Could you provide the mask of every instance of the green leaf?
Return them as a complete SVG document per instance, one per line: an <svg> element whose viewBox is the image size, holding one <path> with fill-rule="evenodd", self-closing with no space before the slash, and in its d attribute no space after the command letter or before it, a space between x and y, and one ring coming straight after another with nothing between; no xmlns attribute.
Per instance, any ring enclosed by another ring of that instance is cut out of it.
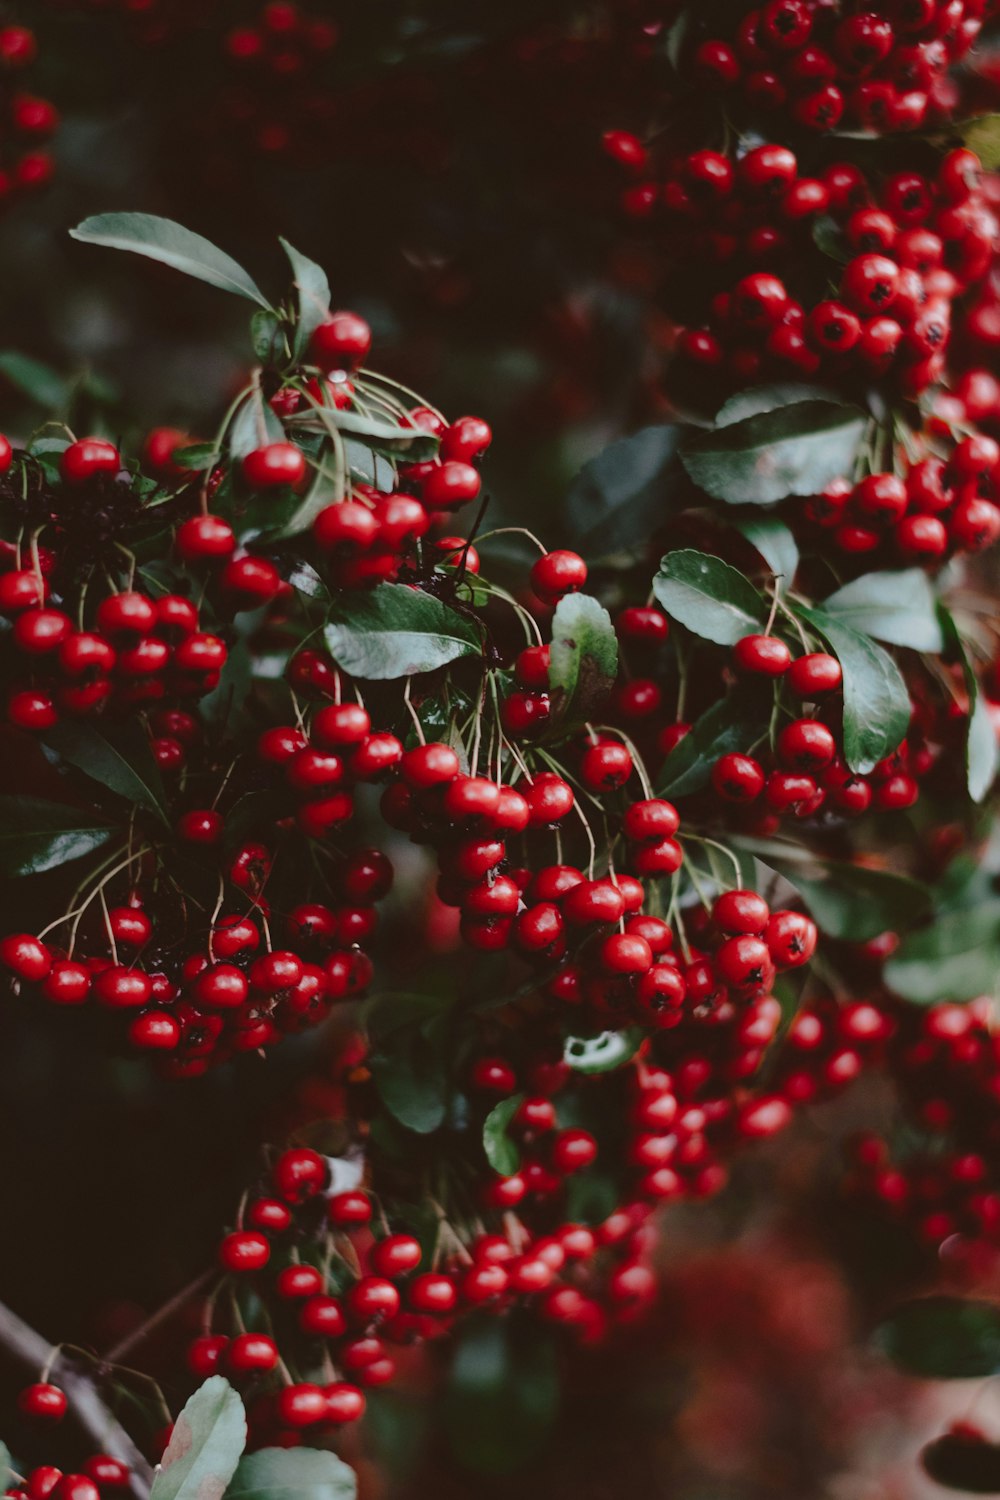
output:
<svg viewBox="0 0 1000 1500"><path fill-rule="evenodd" d="M681 797L698 791L708 783L715 763L722 755L733 751L746 752L767 726L767 716L758 691L736 690L717 702L700 717L689 732L666 758L658 778L657 796Z"/></svg>
<svg viewBox="0 0 1000 1500"><path fill-rule="evenodd" d="M635 1027L620 1031L605 1031L595 1036L586 1038L567 1036L564 1046L563 1060L571 1069L586 1075L597 1074L615 1070L633 1058L642 1044L645 1034L640 1028Z"/></svg>
<svg viewBox="0 0 1000 1500"><path fill-rule="evenodd" d="M693 550L681 550L665 555L653 583L653 593L668 615L699 636L723 645L733 645L743 637L758 631L766 624L767 610L763 596L741 572L719 558Z"/></svg>
<svg viewBox="0 0 1000 1500"><path fill-rule="evenodd" d="M985 171L992 172L1000 170L1000 113L990 113L971 118L957 123L953 130L960 135L964 145L978 156Z"/></svg>
<svg viewBox="0 0 1000 1500"><path fill-rule="evenodd" d="M238 409L227 431L226 444L233 458L238 460L244 458L251 452L271 443L285 441L286 436L282 423L268 402L264 401L259 390L252 391Z"/></svg>
<svg viewBox="0 0 1000 1500"><path fill-rule="evenodd" d="M7 1490L10 1481L14 1474L10 1452L5 1443L0 1442L0 1494Z"/></svg>
<svg viewBox="0 0 1000 1500"><path fill-rule="evenodd" d="M315 470L311 485L298 506L279 528L266 534L271 541L288 540L310 529L319 513L328 506L344 499L344 489L336 477L324 467Z"/></svg>
<svg viewBox="0 0 1000 1500"><path fill-rule="evenodd" d="M457 1337L444 1402L444 1425L454 1456L467 1468L479 1473L509 1474L531 1460L538 1451L555 1421L559 1400L559 1382L552 1334L535 1319L514 1313L502 1318L487 1314L468 1318Z"/></svg>
<svg viewBox="0 0 1000 1500"><path fill-rule="evenodd" d="M771 570L779 594L784 594L792 586L799 564L799 550L793 534L785 523L775 518L763 517L735 522L737 529L757 551Z"/></svg>
<svg viewBox="0 0 1000 1500"><path fill-rule="evenodd" d="M824 600L822 607L825 615L862 633L891 644L920 651L939 653L943 650L943 636L936 612L936 602L932 586L922 569L899 570L865 574L849 583Z"/></svg>
<svg viewBox="0 0 1000 1500"><path fill-rule="evenodd" d="M235 1472L246 1443L247 1427L243 1403L237 1393L222 1376L211 1376L189 1399L175 1421L171 1437L154 1477L149 1500L221 1500Z"/></svg>
<svg viewBox="0 0 1000 1500"><path fill-rule="evenodd" d="M70 382L47 365L31 357L15 351L2 351L0 355L0 375L12 386L48 411L62 410L68 405L70 397Z"/></svg>
<svg viewBox="0 0 1000 1500"><path fill-rule="evenodd" d="M617 673L618 657L617 639L609 612L592 596L577 593L564 596L559 602L553 615L549 671L549 686L552 697L552 719L560 728L592 719L611 691Z"/></svg>
<svg viewBox="0 0 1000 1500"><path fill-rule="evenodd" d="M354 1470L334 1453L308 1448L264 1448L242 1457L226 1494L226 1500L355 1500L357 1492L357 1476Z"/></svg>
<svg viewBox="0 0 1000 1500"><path fill-rule="evenodd" d="M1000 766L1000 749L987 704L980 691L978 681L963 640L953 617L942 605L937 610L946 642L958 658L962 666L968 700L969 714L967 722L965 749L966 779L969 794L974 802L981 802L993 784Z"/></svg>
<svg viewBox="0 0 1000 1500"><path fill-rule="evenodd" d="M524 1098L524 1094L516 1094L503 1100L491 1110L483 1124L483 1146L487 1160L494 1171L505 1177L516 1172L520 1163L520 1152L515 1142L511 1140L507 1132L511 1122Z"/></svg>
<svg viewBox="0 0 1000 1500"><path fill-rule="evenodd" d="M176 450L173 456L174 462L182 468L191 472L200 472L210 468L219 460L219 451L214 443L202 443L192 445Z"/></svg>
<svg viewBox="0 0 1000 1500"><path fill-rule="evenodd" d="M74 239L86 243L133 252L155 260L223 290L240 295L268 310L270 304L245 270L235 261L207 240L169 219L143 213L107 213L89 217L69 233Z"/></svg>
<svg viewBox="0 0 1000 1500"><path fill-rule="evenodd" d="M281 329L282 325L277 315L269 310L260 309L253 314L251 320L251 341L255 356L262 364L269 365L276 363L280 358L282 351Z"/></svg>
<svg viewBox="0 0 1000 1500"><path fill-rule="evenodd" d="M800 607L798 611L822 636L841 664L843 675L843 731L845 759L851 771L862 774L870 772L878 762L895 750L905 737L911 716L910 698L905 682L894 660L870 638L829 615L826 610Z"/></svg>
<svg viewBox="0 0 1000 1500"><path fill-rule="evenodd" d="M896 1309L876 1330L875 1343L889 1359L908 1373L930 1379L964 1379L985 1378L1000 1370L1000 1307L985 1301L946 1296L934 1296L906 1302Z"/></svg>
<svg viewBox="0 0 1000 1500"><path fill-rule="evenodd" d="M716 428L727 427L752 416L808 401L822 401L842 404L838 396L826 388L803 382L780 382L754 387L736 393L728 398L716 414L714 424Z"/></svg>
<svg viewBox="0 0 1000 1500"><path fill-rule="evenodd" d="M116 830L100 821L94 812L37 798L18 795L0 795L0 876L18 877L50 870L87 855L108 842Z"/></svg>
<svg viewBox="0 0 1000 1500"><path fill-rule="evenodd" d="M221 728L231 721L246 704L253 687L253 661L249 647L245 638L240 638L230 646L216 686L200 700L199 713L205 721L217 728Z"/></svg>
<svg viewBox="0 0 1000 1500"><path fill-rule="evenodd" d="M816 216L813 222L812 235L814 243L821 252L829 258L842 264L850 260L851 256L844 234L837 220L831 215Z"/></svg>
<svg viewBox="0 0 1000 1500"><path fill-rule="evenodd" d="M770 504L791 495L813 495L836 477L851 470L867 419L855 407L815 399L795 402L690 437L681 448L681 459L692 480L714 498L733 504Z"/></svg>
<svg viewBox="0 0 1000 1500"><path fill-rule="evenodd" d="M644 542L667 518L677 475L674 461L681 429L671 424L646 427L633 435L610 445L583 466L571 483L565 507L575 546L586 556L594 557L634 547Z"/></svg>
<svg viewBox="0 0 1000 1500"><path fill-rule="evenodd" d="M404 1126L418 1134L428 1134L439 1128L445 1119L451 1094L445 1057L447 1037L447 1017L436 1013L431 1019L400 1027L382 1039L379 1050L370 1056L371 1071L380 1096L387 1109Z"/></svg>
<svg viewBox="0 0 1000 1500"><path fill-rule="evenodd" d="M920 1004L932 1004L948 1000L962 1001L996 992L1000 973L1000 900L991 900L973 908L937 914L933 924L905 938L885 967L885 984L904 998Z"/></svg>
<svg viewBox="0 0 1000 1500"><path fill-rule="evenodd" d="M928 888L911 879L888 871L875 870L846 861L822 859L800 844L781 839L759 839L736 836L732 841L737 848L753 855L786 879L801 894L818 926L829 936L853 942L863 942L887 930L899 930L915 925L930 915L933 903Z"/></svg>
<svg viewBox="0 0 1000 1500"><path fill-rule="evenodd" d="M139 723L133 722L106 730L94 722L65 720L44 733L44 740L64 760L129 802L154 813L168 823L163 784L147 735Z"/></svg>
<svg viewBox="0 0 1000 1500"><path fill-rule="evenodd" d="M361 1015L361 1023L373 1047L378 1047L398 1030L415 1024L420 1025L441 1015L450 1002L438 994L390 992L379 992L364 1003Z"/></svg>
<svg viewBox="0 0 1000 1500"><path fill-rule="evenodd" d="M434 597L405 585L384 583L365 594L336 600L324 632L327 647L340 668L355 677L371 680L389 680L434 670L459 658L481 654L480 635L474 623Z"/></svg>
<svg viewBox="0 0 1000 1500"><path fill-rule="evenodd" d="M327 275L320 266L299 252L284 239L280 237L280 242L291 264L298 296L298 315L293 352L298 359L305 352L314 331L325 319L329 312L331 295Z"/></svg>

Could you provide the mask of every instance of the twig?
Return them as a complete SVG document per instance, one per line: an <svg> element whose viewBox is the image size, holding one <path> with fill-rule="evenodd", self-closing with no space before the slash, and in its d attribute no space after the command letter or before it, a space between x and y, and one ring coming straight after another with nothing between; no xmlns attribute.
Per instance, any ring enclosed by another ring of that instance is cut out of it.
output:
<svg viewBox="0 0 1000 1500"><path fill-rule="evenodd" d="M35 1373L49 1364L53 1378L66 1395L70 1412L77 1424L96 1444L98 1451L104 1452L126 1464L129 1470L129 1490L135 1500L148 1500L154 1471L130 1436L115 1418L100 1394L94 1376L59 1355L52 1359L52 1346L7 1306L0 1302L0 1347L19 1363Z"/></svg>

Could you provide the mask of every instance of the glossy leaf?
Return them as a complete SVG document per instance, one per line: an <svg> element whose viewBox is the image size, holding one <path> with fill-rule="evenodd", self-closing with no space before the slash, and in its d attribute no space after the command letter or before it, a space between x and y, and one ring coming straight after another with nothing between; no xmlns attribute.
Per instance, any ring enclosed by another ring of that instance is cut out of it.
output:
<svg viewBox="0 0 1000 1500"><path fill-rule="evenodd" d="M298 319L295 332L294 353L298 358L303 355L315 330L325 319L329 313L331 293L326 272L316 263L296 250L289 242L281 237L280 242L292 266L298 301Z"/></svg>
<svg viewBox="0 0 1000 1500"><path fill-rule="evenodd" d="M601 556L640 545L667 518L676 481L675 458L680 432L675 425L650 426L614 443L586 463L573 480L567 498L567 514L574 545L587 557Z"/></svg>
<svg viewBox="0 0 1000 1500"><path fill-rule="evenodd" d="M259 391L252 391L237 411L226 433L226 445L234 459L242 459L252 452L271 443L285 441L286 435L280 420L268 402L264 401Z"/></svg>
<svg viewBox="0 0 1000 1500"><path fill-rule="evenodd" d="M508 1129L524 1098L523 1094L515 1094L501 1101L491 1110L483 1124L483 1144L486 1157L493 1170L505 1177L516 1172L520 1162L519 1149L508 1133Z"/></svg>
<svg viewBox="0 0 1000 1500"><path fill-rule="evenodd" d="M0 875L11 877L24 876L49 870L83 857L107 843L115 831L92 812L34 797L0 795Z"/></svg>
<svg viewBox="0 0 1000 1500"><path fill-rule="evenodd" d="M736 751L746 753L767 725L767 714L758 692L738 689L717 702L700 717L689 732L666 758L657 781L657 796L680 797L697 792L708 783L714 763L724 754Z"/></svg>
<svg viewBox="0 0 1000 1500"><path fill-rule="evenodd" d="M714 498L733 504L771 504L790 495L809 495L817 493L834 478L851 469L865 426L865 417L856 408L826 400L796 401L693 436L681 447L681 458L692 480Z"/></svg>
<svg viewBox="0 0 1000 1500"><path fill-rule="evenodd" d="M768 617L764 598L741 572L719 558L693 550L684 549L667 554L661 562L659 571L653 581L653 594L670 618L678 621L697 635L723 645L733 645L743 637L762 630Z"/></svg>
<svg viewBox="0 0 1000 1500"><path fill-rule="evenodd" d="M737 848L750 854L781 875L800 892L820 930L834 938L861 943L887 930L904 930L925 919L931 912L931 894L926 887L908 877L843 861L821 858L802 845L786 839L758 839L740 836L732 840Z"/></svg>
<svg viewBox="0 0 1000 1500"><path fill-rule="evenodd" d="M212 1376L190 1397L174 1423L170 1439L154 1477L149 1500L221 1500L235 1472L246 1443L247 1427L243 1404L238 1394L222 1376Z"/></svg>
<svg viewBox="0 0 1000 1500"><path fill-rule="evenodd" d="M757 551L771 570L779 594L784 594L793 584L800 560L799 550L792 531L784 522L772 517L763 517L738 521L737 528L746 539Z"/></svg>
<svg viewBox="0 0 1000 1500"><path fill-rule="evenodd" d="M552 621L549 676L553 721L563 727L572 723L581 723L593 718L611 691L617 671L618 657L617 637L608 611L595 599L587 595L577 593L565 596L558 603Z"/></svg>
<svg viewBox="0 0 1000 1500"><path fill-rule="evenodd" d="M993 899L974 907L937 914L931 925L905 938L885 967L885 980L888 986L904 998L924 1005L950 1000L961 1001L995 991L1000 973L1000 900Z"/></svg>
<svg viewBox="0 0 1000 1500"><path fill-rule="evenodd" d="M356 1500L358 1482L356 1472L333 1452L302 1448L263 1448L242 1457L226 1494L226 1500Z"/></svg>
<svg viewBox="0 0 1000 1500"><path fill-rule="evenodd" d="M146 733L137 721L106 729L94 722L65 720L44 733L44 741L66 762L129 802L154 813L164 821L168 821L162 779Z"/></svg>
<svg viewBox="0 0 1000 1500"><path fill-rule="evenodd" d="M823 609L800 608L798 612L821 634L841 665L843 673L843 732L845 761L852 771L865 774L898 747L905 737L910 721L911 707L908 689L895 661L872 639L840 621Z"/></svg>
<svg viewBox="0 0 1000 1500"><path fill-rule="evenodd" d="M946 641L961 663L968 700L969 712L967 722L965 745L966 779L969 794L973 801L981 802L995 781L1000 763L1000 748L987 703L980 691L978 682L964 642L953 618L942 605L939 609L939 617Z"/></svg>
<svg viewBox="0 0 1000 1500"><path fill-rule="evenodd" d="M89 217L70 232L71 237L85 243L128 251L153 259L218 288L242 296L264 308L269 308L269 303L247 272L234 260L206 239L171 220L147 213L108 213Z"/></svg>
<svg viewBox="0 0 1000 1500"><path fill-rule="evenodd" d="M865 574L849 583L823 601L823 612L838 622L884 642L911 649L937 653L943 649L943 636L936 612L936 603L932 586L923 569L909 569Z"/></svg>
<svg viewBox="0 0 1000 1500"><path fill-rule="evenodd" d="M430 595L404 585L383 583L369 593L337 599L324 633L326 645L337 664L352 676L372 680L389 680L434 670L459 658L479 654L481 648L478 629L469 619Z"/></svg>

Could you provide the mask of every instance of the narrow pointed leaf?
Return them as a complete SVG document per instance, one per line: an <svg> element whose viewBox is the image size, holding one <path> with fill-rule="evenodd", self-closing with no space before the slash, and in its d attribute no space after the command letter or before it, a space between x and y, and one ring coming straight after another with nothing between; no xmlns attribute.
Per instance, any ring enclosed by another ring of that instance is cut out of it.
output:
<svg viewBox="0 0 1000 1500"><path fill-rule="evenodd" d="M208 240L169 219L145 213L118 212L90 216L69 233L81 242L128 251L153 259L218 288L242 296L268 310L270 304L244 268Z"/></svg>

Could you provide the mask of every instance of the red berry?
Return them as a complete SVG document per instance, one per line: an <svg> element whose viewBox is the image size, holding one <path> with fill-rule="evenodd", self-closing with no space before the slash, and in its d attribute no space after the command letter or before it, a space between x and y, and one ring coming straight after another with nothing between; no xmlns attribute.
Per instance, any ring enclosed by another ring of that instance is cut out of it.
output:
<svg viewBox="0 0 1000 1500"><path fill-rule="evenodd" d="M776 637L763 635L752 635L741 638L733 648L733 655L738 667L746 672L772 677L782 676L791 665L791 652L786 643Z"/></svg>
<svg viewBox="0 0 1000 1500"><path fill-rule="evenodd" d="M258 1271L266 1265L270 1257L270 1246L268 1240L257 1231L235 1231L226 1236L220 1245L219 1256L222 1265L227 1271L243 1273Z"/></svg>
<svg viewBox="0 0 1000 1500"><path fill-rule="evenodd" d="M573 552L558 550L546 554L536 560L531 569L530 576L531 586L540 598L547 601L556 600L583 587L587 579L587 568L583 559Z"/></svg>
<svg viewBox="0 0 1000 1500"><path fill-rule="evenodd" d="M241 466L243 475L249 485L256 489L267 489L289 485L294 487L304 479L307 469L305 455L296 445L285 442L275 442L252 451L243 458Z"/></svg>
<svg viewBox="0 0 1000 1500"><path fill-rule="evenodd" d="M351 370L364 361L371 347L371 331L369 325L353 312L339 311L330 314L314 331L310 344L310 353L320 368L326 371Z"/></svg>
<svg viewBox="0 0 1000 1500"><path fill-rule="evenodd" d="M50 1383L40 1382L25 1387L18 1396L17 1404L20 1412L28 1417L49 1422L59 1422L64 1416L67 1409L67 1398L60 1388Z"/></svg>
<svg viewBox="0 0 1000 1500"><path fill-rule="evenodd" d="M86 438L72 442L60 456L60 473L65 483L72 485L81 485L100 474L115 476L121 471L122 465L118 449L108 441L97 438Z"/></svg>

